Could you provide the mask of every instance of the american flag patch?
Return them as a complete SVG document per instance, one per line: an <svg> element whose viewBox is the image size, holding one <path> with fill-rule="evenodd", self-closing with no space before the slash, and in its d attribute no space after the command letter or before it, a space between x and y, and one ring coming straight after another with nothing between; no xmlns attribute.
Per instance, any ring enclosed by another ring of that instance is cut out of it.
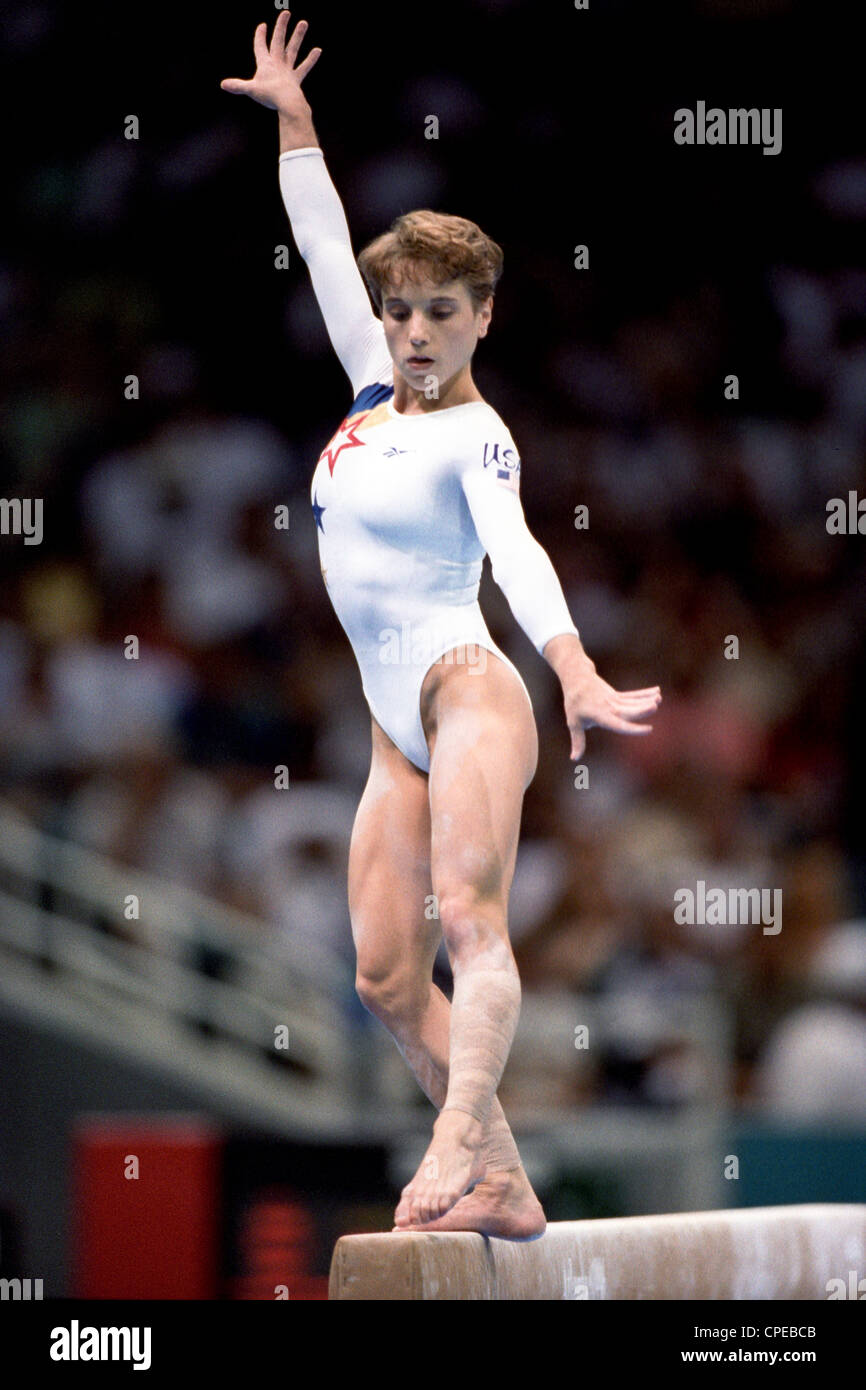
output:
<svg viewBox="0 0 866 1390"><path fill-rule="evenodd" d="M492 467L495 471L495 479L497 483L515 492L519 492L520 460L515 449L504 445L499 440L492 443L485 443L483 451L483 465L485 469Z"/></svg>

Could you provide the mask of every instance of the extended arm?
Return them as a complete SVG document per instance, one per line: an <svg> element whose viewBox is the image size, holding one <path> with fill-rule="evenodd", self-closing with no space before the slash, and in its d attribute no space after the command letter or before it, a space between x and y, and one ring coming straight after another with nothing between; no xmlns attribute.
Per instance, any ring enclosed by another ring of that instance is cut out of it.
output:
<svg viewBox="0 0 866 1390"><path fill-rule="evenodd" d="M462 485L480 541L490 557L493 576L504 594L517 621L556 673L562 687L565 713L571 739L570 757L581 758L585 748L585 731L594 725L629 734L651 733L651 726L636 722L655 712L662 698L658 687L619 693L598 675L594 664L584 650L578 632L570 616L560 584L547 553L528 529L515 482L501 484L475 460L462 474Z"/></svg>
<svg viewBox="0 0 866 1390"><path fill-rule="evenodd" d="M374 313L352 250L351 239L342 204L325 165L312 120L311 109L301 90L301 84L322 50L314 48L300 65L294 66L307 23L300 20L287 44L288 11L282 11L276 20L269 48L266 42L266 24L259 25L253 38L257 67L253 80L227 79L220 83L224 90L253 97L258 102L278 111L280 144L279 171L280 190L297 247L308 268L314 290L333 347L350 380L355 396L370 380L389 379L392 368L381 322Z"/></svg>
<svg viewBox="0 0 866 1390"><path fill-rule="evenodd" d="M498 485L491 477L477 468L472 468L463 475L463 488L480 542L489 555L494 579L504 594L516 620L541 655L550 640L558 635L571 634L579 646L579 634L570 616L560 583L546 551L529 531L519 497L511 488Z"/></svg>

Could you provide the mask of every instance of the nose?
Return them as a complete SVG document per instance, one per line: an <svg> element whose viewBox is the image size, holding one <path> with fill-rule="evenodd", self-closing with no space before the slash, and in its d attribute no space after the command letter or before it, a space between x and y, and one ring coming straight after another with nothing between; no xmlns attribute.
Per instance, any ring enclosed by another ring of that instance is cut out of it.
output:
<svg viewBox="0 0 866 1390"><path fill-rule="evenodd" d="M425 345L427 341L423 319L413 320L410 325L410 342L413 347L419 347Z"/></svg>

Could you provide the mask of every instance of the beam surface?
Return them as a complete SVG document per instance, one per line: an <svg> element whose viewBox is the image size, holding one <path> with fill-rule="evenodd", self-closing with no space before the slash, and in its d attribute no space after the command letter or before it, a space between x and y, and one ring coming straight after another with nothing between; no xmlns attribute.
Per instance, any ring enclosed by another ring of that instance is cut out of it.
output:
<svg viewBox="0 0 866 1390"><path fill-rule="evenodd" d="M518 1243L471 1233L387 1233L344 1236L337 1241L331 1263L329 1297L333 1300L777 1300L827 1300L829 1280L843 1280L847 1289L852 1269L858 1280L866 1275L866 1205L811 1204L549 1223L546 1234L533 1242Z"/></svg>

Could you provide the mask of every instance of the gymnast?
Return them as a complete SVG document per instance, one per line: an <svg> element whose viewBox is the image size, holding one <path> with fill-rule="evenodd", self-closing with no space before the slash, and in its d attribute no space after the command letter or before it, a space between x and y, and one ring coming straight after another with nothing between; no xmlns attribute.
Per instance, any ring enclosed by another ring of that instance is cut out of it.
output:
<svg viewBox="0 0 866 1390"><path fill-rule="evenodd" d="M527 528L519 495L520 458L510 432L474 383L470 365L478 340L488 333L502 250L470 220L427 210L406 213L354 258L343 207L327 170L301 86L322 49L296 62L308 25L301 19L288 37L289 11L282 11L268 43L266 23L255 29L253 79L225 79L220 86L279 112L278 183L298 249L306 264L331 343L351 383L352 403L313 471L311 498L324 583L356 656L371 717L373 758L349 845L348 894L359 998L385 1025L438 1114L426 1153L395 1209L395 1230L467 1230L519 1241L539 1237L547 1224L496 1094L520 1012L520 984L507 930L507 906L518 844L523 797L537 767L538 741L530 697L516 668L492 641L477 600L484 555L518 622L561 681L572 758L581 758L590 726L638 736L662 698L658 687L619 693L602 679L582 646L549 557ZM443 937L453 976L452 1001L433 983L433 962Z"/></svg>

